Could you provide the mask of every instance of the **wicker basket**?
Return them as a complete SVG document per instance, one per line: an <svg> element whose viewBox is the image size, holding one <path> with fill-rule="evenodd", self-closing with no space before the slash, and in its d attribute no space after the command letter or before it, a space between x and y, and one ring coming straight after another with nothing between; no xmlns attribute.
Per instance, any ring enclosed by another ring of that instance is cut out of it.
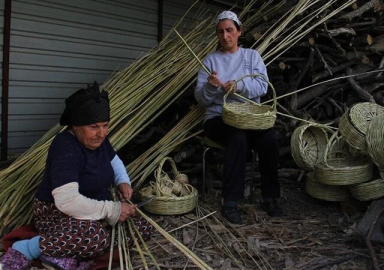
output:
<svg viewBox="0 0 384 270"><path fill-rule="evenodd" d="M295 129L291 137L291 150L293 158L297 165L299 167L305 170L314 170L314 165L323 160L325 149L327 145L328 141L328 136L324 129L318 126L311 124L306 124Z"/></svg>
<svg viewBox="0 0 384 270"><path fill-rule="evenodd" d="M174 162L170 157L165 157L160 163L156 171L155 170L156 183L153 182L152 186L152 190L155 190L156 194L156 198L147 204L142 207L149 212L154 214L165 215L171 215L182 214L188 212L192 210L196 207L198 198L198 193L197 189L192 186L188 184L183 184L175 180L171 180L170 177L163 172L162 167L167 160L171 165L175 177L180 174L177 170L176 166ZM139 191L143 201L149 197L153 196L153 194L148 194L148 190L146 187ZM162 188L167 187L168 189L172 190L172 194L166 194L162 193ZM175 191L180 195L178 196L174 194L176 185L178 190ZM140 191L146 191L145 193ZM173 183L171 186L170 182Z"/></svg>
<svg viewBox="0 0 384 270"><path fill-rule="evenodd" d="M373 162L379 167L380 171L384 171L384 114L381 114L372 119L368 129L366 137L367 147L367 151Z"/></svg>
<svg viewBox="0 0 384 270"><path fill-rule="evenodd" d="M305 189L307 193L311 196L316 198L319 199L327 201L344 201L349 199L350 195L347 187L343 186L335 186L327 185L320 183L313 177L313 173L310 173L305 183Z"/></svg>
<svg viewBox="0 0 384 270"><path fill-rule="evenodd" d="M349 186L349 189L353 197L361 201L367 201L377 199L384 196L384 180L382 179L378 179L371 181L367 182Z"/></svg>
<svg viewBox="0 0 384 270"><path fill-rule="evenodd" d="M345 157L329 158L329 152L333 147L338 134L336 131L331 137L327 145L324 156L324 160L316 165L315 164L314 171L314 177L318 182L329 185L349 185L357 183L366 182L372 178L373 170L373 164L368 158L364 157L356 158L352 158L347 152L339 151L338 155L339 154L345 155L343 156Z"/></svg>
<svg viewBox="0 0 384 270"><path fill-rule="evenodd" d="M370 123L375 116L379 115L384 113L384 107L374 103L368 102L364 102L362 103L358 103L353 106L343 114L340 120L339 125L339 130L342 135L349 144L353 147L364 152L367 152L366 134Z"/></svg>
<svg viewBox="0 0 384 270"><path fill-rule="evenodd" d="M254 77L258 76L263 78L268 84L272 90L273 94L273 105L262 105L252 101L246 102L226 102L227 97L229 93L225 94L223 100L223 111L222 113L223 121L227 124L235 127L241 129L262 130L270 128L274 126L276 119L276 94L275 90L273 86L263 75L259 74L255 74L253 75L249 75L242 78L243 79L246 77Z"/></svg>

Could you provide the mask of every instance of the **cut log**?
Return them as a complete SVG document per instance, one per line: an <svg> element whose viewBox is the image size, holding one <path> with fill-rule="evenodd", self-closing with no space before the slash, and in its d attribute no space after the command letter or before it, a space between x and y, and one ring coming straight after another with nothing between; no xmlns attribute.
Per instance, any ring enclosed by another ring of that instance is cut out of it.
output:
<svg viewBox="0 0 384 270"><path fill-rule="evenodd" d="M372 202L368 209L362 218L358 223L357 227L357 231L361 234L364 239L366 239L369 233L371 226L379 213L384 209L384 198L382 198ZM373 230L372 236L371 240L373 244L378 245L384 245L384 236L383 232L384 224L384 215L380 214L380 215Z"/></svg>

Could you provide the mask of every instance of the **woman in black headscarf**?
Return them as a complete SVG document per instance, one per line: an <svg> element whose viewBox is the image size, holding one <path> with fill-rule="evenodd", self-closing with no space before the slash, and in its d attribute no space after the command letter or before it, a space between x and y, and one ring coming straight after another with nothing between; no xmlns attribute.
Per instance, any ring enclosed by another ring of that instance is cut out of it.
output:
<svg viewBox="0 0 384 270"><path fill-rule="evenodd" d="M79 90L66 99L66 107L60 119L60 125L69 127L63 132L58 134L51 143L47 157L44 178L36 193L33 204L35 227L40 234L32 239L15 242L2 259L3 269L28 269L29 264L32 259L39 258L42 262L60 269L87 269L91 264L80 260L93 258L103 253L109 248L111 240L110 228L118 222L122 222L135 215L136 206L124 202L131 199L133 191L129 177L122 162L112 147L107 137L110 113L108 94L105 90L100 92L96 82L93 86ZM153 227L143 218L134 219L143 237L147 238L153 231ZM111 200L110 186L116 186L121 200L116 202Z"/></svg>

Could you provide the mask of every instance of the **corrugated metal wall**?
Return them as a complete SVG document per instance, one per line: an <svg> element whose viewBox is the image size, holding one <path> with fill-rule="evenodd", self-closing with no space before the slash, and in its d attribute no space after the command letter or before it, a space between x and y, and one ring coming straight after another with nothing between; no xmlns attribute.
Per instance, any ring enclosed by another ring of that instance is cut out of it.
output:
<svg viewBox="0 0 384 270"><path fill-rule="evenodd" d="M186 0L182 1L174 0L164 0L164 20L163 29L164 33L168 33L172 28L175 24L196 1L192 0ZM196 3L193 7L188 13L181 26L187 27L192 25L189 23L194 20L200 18L198 17L203 16L210 14L214 14L223 10L223 8L210 4L203 3L204 2Z"/></svg>
<svg viewBox="0 0 384 270"><path fill-rule="evenodd" d="M64 106L64 99L76 90L95 80L101 84L116 70L124 68L157 44L158 24L158 0L65 0L12 0L10 63L8 153L21 153L31 146L48 130L57 123ZM163 34L167 33L176 22L194 2L193 0L178 1L174 0L164 0L164 11ZM201 3L188 16L189 21L201 7ZM220 11L217 7L210 5L205 6L213 12ZM0 12L3 17L4 0L0 0ZM0 18L1 31L4 19Z"/></svg>
<svg viewBox="0 0 384 270"><path fill-rule="evenodd" d="M0 0L0 54L0 96L2 100L2 75L1 75L3 71L2 69L3 65L3 45L4 39L3 41L4 27L4 10L5 0ZM0 101L0 103L0 131L1 129L1 111L2 105ZM1 141L1 135L0 137L0 143Z"/></svg>
<svg viewBox="0 0 384 270"><path fill-rule="evenodd" d="M12 5L10 71L9 104L9 152L19 152L28 148L57 122L63 109L63 99L79 88L84 87L95 80L102 83L116 70L127 66L138 57L157 44L157 0L130 1L50 0L45 1L25 0L13 0Z"/></svg>

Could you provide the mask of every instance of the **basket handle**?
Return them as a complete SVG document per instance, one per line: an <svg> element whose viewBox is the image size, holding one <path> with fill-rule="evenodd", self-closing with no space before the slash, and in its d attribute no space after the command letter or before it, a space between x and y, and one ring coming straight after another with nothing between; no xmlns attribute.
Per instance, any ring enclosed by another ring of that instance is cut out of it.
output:
<svg viewBox="0 0 384 270"><path fill-rule="evenodd" d="M332 147L337 143L340 141L341 137L338 136L339 131L335 131L331 136L329 140L325 149L324 154L323 160L325 165L328 166L327 159L328 155L332 153L337 153L345 155L349 158L349 154L348 153L344 151L339 149L333 152L331 152Z"/></svg>
<svg viewBox="0 0 384 270"><path fill-rule="evenodd" d="M245 78L250 77L260 77L271 87L273 96L273 103L272 107L275 112L276 112L276 107L277 101L276 92L274 87L270 82L263 74L256 73L254 74L246 75L235 81L237 83ZM260 106L262 105L241 95L236 93L233 93L235 96L240 98L246 101L256 105ZM223 100L224 105L226 105L226 101L227 97L230 93L228 92L224 95Z"/></svg>
<svg viewBox="0 0 384 270"><path fill-rule="evenodd" d="M155 174L156 182L158 182L161 176L162 171L163 172L162 168L165 162L168 161L171 165L174 176L175 178L179 173L177 169L176 165L172 158L168 157L164 157L160 162L156 171L156 176Z"/></svg>

